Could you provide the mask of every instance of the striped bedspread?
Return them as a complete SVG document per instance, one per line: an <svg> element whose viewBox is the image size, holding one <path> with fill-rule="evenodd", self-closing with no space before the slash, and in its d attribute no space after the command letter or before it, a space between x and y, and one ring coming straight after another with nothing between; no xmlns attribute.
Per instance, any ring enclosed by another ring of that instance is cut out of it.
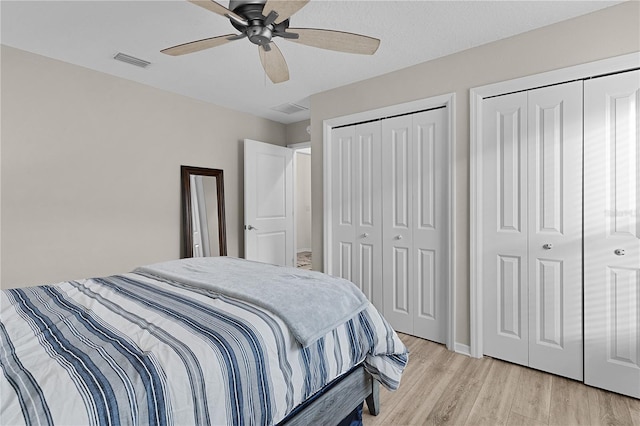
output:
<svg viewBox="0 0 640 426"><path fill-rule="evenodd" d="M280 421L299 404L355 365L364 362L365 368L390 389L396 388L407 360L406 349L390 326L371 305L355 317L306 348L302 348L279 318L254 305L140 273L129 274L2 291L0 298L0 424L118 425L129 424L239 425L244 424L269 425Z"/></svg>

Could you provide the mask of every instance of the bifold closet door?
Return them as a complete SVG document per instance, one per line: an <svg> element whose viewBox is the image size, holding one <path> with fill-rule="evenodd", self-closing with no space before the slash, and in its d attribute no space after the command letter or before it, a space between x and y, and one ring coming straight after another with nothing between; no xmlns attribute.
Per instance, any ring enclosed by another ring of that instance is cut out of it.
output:
<svg viewBox="0 0 640 426"><path fill-rule="evenodd" d="M528 366L529 329L528 324L529 311L527 279L528 275L528 249L527 144L527 92L521 92L487 99L483 101L482 146L482 219L483 243L482 247L483 317L483 350L486 355Z"/></svg>
<svg viewBox="0 0 640 426"><path fill-rule="evenodd" d="M412 255L413 222L412 217L413 191L411 167L413 130L411 116L403 116L385 120L382 127L383 141L383 155L384 161L382 169L384 198L383 211L384 224L383 231L383 295L384 299L383 314L396 331L413 334L413 319L415 312L413 304L415 299L413 281L414 259Z"/></svg>
<svg viewBox="0 0 640 426"><path fill-rule="evenodd" d="M483 132L482 136L483 168L482 186L483 250L482 274L484 307L483 312L484 354L575 379L582 379L582 277L581 273L582 217L582 82L571 82L566 84L490 98L483 101Z"/></svg>
<svg viewBox="0 0 640 426"><path fill-rule="evenodd" d="M382 249L381 245L382 231L380 154L380 121L364 124L338 128L332 131L331 147L332 241L331 253L332 259L332 269L329 273L349 280L355 283L376 307L382 310Z"/></svg>
<svg viewBox="0 0 640 426"><path fill-rule="evenodd" d="M448 165L446 161L446 142L448 138L448 119L446 107L419 113L382 120L383 232L384 315L397 330L442 343L446 341L447 240L447 213L446 196Z"/></svg>
<svg viewBox="0 0 640 426"><path fill-rule="evenodd" d="M585 81L585 192L584 264L585 272L585 383L635 397L640 399L640 98L640 71L632 71Z"/></svg>
<svg viewBox="0 0 640 426"><path fill-rule="evenodd" d="M528 91L528 223L529 249L528 256L529 318L529 366L541 370L578 380L583 379L582 291L582 156L583 134L582 127L583 85L580 81Z"/></svg>

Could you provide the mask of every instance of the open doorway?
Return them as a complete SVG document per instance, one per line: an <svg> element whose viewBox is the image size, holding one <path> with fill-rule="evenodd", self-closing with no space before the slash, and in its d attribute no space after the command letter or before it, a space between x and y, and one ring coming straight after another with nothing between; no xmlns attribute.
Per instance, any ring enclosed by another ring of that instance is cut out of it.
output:
<svg viewBox="0 0 640 426"><path fill-rule="evenodd" d="M304 142L288 146L294 150L294 202L296 261L296 267L304 269L311 269L312 262L311 219L311 149L310 142Z"/></svg>

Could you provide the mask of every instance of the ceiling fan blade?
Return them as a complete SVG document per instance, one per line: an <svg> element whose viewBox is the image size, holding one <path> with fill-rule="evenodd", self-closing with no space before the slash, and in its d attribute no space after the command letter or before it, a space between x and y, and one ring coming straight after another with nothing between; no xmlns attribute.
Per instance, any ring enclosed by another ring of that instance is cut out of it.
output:
<svg viewBox="0 0 640 426"><path fill-rule="evenodd" d="M173 56L178 56L203 50L219 46L225 44L234 40L235 34L224 35L186 43L161 50L162 53Z"/></svg>
<svg viewBox="0 0 640 426"><path fill-rule="evenodd" d="M191 3L199 6L222 16L228 16L226 15L232 16L237 19L241 21L245 21L245 19L236 14L232 11L221 5L213 0L186 0Z"/></svg>
<svg viewBox="0 0 640 426"><path fill-rule="evenodd" d="M284 57L278 47L272 41L270 44L270 50L267 51L263 46L259 46L260 60L267 75L274 84L280 83L289 80L289 71Z"/></svg>
<svg viewBox="0 0 640 426"><path fill-rule="evenodd" d="M275 21L276 25L280 23L287 19L305 6L310 0L268 0L264 6L263 11L263 15L266 16L273 11L277 12L278 16Z"/></svg>
<svg viewBox="0 0 640 426"><path fill-rule="evenodd" d="M357 34L332 30L301 28L288 28L287 32L299 34L299 38L295 39L289 38L288 40L294 42L315 47L342 52L351 53L373 55L377 50L380 43L379 39Z"/></svg>

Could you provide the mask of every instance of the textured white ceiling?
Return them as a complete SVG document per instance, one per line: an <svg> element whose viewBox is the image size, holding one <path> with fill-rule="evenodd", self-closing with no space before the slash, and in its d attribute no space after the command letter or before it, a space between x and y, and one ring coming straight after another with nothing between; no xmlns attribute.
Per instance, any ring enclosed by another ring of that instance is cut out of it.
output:
<svg viewBox="0 0 640 426"><path fill-rule="evenodd" d="M275 39L288 62L291 79L276 86L270 82L262 70L256 46L244 39L208 50L179 57L171 57L160 53L161 49L190 41L236 32L227 19L182 0L100 1L93 0L77 1L2 1L0 5L1 24L0 43L177 93L284 123L296 122L308 118L308 111L287 115L270 109L287 102L305 105L312 94L372 77L611 6L622 1L377 1L365 0L341 1L314 0L291 18L291 27L325 28L364 34L382 39L379 51L373 56L354 55L318 49L280 39ZM152 62L148 68L142 69L111 59L118 51ZM221 5L228 6L228 1L220 0Z"/></svg>

